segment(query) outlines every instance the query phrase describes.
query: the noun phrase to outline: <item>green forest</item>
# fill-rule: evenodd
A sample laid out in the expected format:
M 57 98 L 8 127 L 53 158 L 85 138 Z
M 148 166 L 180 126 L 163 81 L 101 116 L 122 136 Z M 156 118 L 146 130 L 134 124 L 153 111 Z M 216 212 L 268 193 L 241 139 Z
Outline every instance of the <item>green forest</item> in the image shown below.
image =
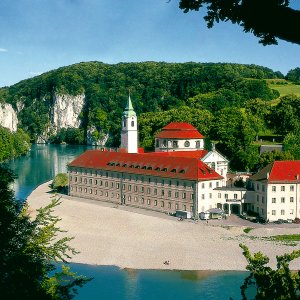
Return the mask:
M 107 64 L 99 62 L 86 62 L 60 68 L 30 79 L 22 81 L 12 86 L 0 89 L 0 101 L 11 103 L 15 109 L 18 103 L 22 102 L 23 108 L 18 115 L 20 129 L 29 134 L 31 142 L 35 142 L 39 136 L 46 132 L 50 122 L 50 110 L 53 104 L 53 93 L 76 95 L 84 93 L 86 98 L 85 106 L 81 114 L 81 128 L 61 129 L 55 136 L 50 137 L 50 142 L 63 143 L 85 144 L 87 128 L 93 126 L 97 129 L 94 134 L 98 137 L 108 133 L 109 137 L 107 146 L 118 147 L 120 143 L 120 119 L 130 91 L 132 101 L 138 116 L 140 146 L 148 150 L 153 149 L 154 135 L 164 126 L 173 121 L 186 121 L 195 126 L 207 139 L 207 148 L 213 140 L 218 150 L 230 159 L 232 170 L 255 170 L 275 159 L 300 159 L 299 147 L 300 133 L 300 98 L 298 94 L 288 94 L 288 88 L 299 84 L 300 68 L 289 71 L 286 76 L 280 73 L 261 66 L 223 63 L 172 63 L 154 62 Z M 283 142 L 286 152 L 259 155 L 259 143 L 257 139 L 261 136 L 267 136 Z M 283 85 L 286 85 L 284 96 L 279 92 Z
M 29 135 L 19 128 L 15 133 L 10 132 L 10 130 L 1 126 L 0 127 L 0 162 L 25 154 L 29 151 L 30 147 L 30 139 Z

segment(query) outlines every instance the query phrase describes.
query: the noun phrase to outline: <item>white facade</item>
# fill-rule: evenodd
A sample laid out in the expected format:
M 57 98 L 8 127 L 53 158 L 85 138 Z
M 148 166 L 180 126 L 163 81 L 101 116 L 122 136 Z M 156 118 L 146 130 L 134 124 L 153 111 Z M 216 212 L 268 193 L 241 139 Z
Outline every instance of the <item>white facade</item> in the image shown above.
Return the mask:
M 206 181 L 198 182 L 197 187 L 197 196 L 198 202 L 197 200 L 198 209 L 198 213 L 204 212 L 208 210 L 209 209 L 218 207 L 217 206 L 215 200 L 214 193 L 214 189 L 220 186 L 221 186 L 222 182 L 221 180 L 208 180 L 210 181 Z
M 131 116 L 133 117 L 123 117 L 122 120 L 121 144 L 121 148 L 127 149 L 128 154 L 129 153 L 137 153 L 138 151 L 138 140 L 137 121 L 137 117 Z
M 253 187 L 254 191 L 250 192 L 252 197 L 249 202 L 251 206 L 251 210 L 257 213 L 261 217 L 265 219 L 265 220 L 274 221 L 281 219 L 285 220 L 299 218 L 300 216 L 300 188 L 298 183 L 268 183 L 267 181 L 261 182 L 257 181 L 253 181 Z
M 214 149 L 213 150 L 207 153 L 201 160 L 202 161 L 207 165 L 213 169 L 219 174 L 225 178 L 222 181 L 221 186 L 226 186 L 226 181 L 228 169 L 228 165 L 229 161 L 227 159 Z
M 155 152 L 176 151 L 191 151 L 200 150 L 204 149 L 204 140 L 202 139 L 186 139 L 166 138 L 156 138 L 155 141 Z
M 215 205 L 216 207 L 221 209 L 225 211 L 228 215 L 231 215 L 231 213 L 242 214 L 244 211 L 245 205 L 243 204 L 247 202 L 247 189 L 245 188 L 231 187 L 222 187 L 214 189 L 214 194 L 213 194 Z

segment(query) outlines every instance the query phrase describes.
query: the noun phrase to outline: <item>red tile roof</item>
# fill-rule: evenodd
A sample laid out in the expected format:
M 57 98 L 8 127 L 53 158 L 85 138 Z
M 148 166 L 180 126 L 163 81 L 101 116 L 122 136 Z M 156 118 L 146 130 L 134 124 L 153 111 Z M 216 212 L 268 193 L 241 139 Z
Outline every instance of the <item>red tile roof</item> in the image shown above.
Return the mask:
M 197 150 L 193 151 L 175 151 L 157 152 L 146 153 L 144 154 L 148 154 L 160 156 L 164 156 L 181 157 L 197 158 L 199 159 L 203 158 L 208 152 L 207 150 Z
M 251 177 L 249 179 L 257 181 L 262 180 L 266 180 L 270 183 L 277 183 L 292 182 L 290 183 L 300 182 L 300 163 L 299 159 L 294 161 L 276 161 L 270 164 L 257 173 Z
M 198 139 L 202 139 L 205 137 L 200 133 L 199 133 L 197 129 L 190 124 L 189 123 L 181 122 L 172 122 L 163 128 L 161 132 L 156 135 L 156 138 L 165 138 L 186 139 L 193 139 L 191 138 Z
M 295 182 L 300 180 L 300 162 L 299 160 L 297 161 L 274 161 L 273 166 L 269 176 L 269 182 L 282 181 Z
M 88 150 L 71 162 L 68 166 L 71 167 L 76 167 L 97 169 L 136 174 L 144 174 L 144 175 L 161 177 L 179 179 L 183 179 L 199 181 L 212 180 L 219 180 L 224 178 L 197 158 L 191 157 L 184 157 L 162 156 L 147 154 L 134 154 L 115 152 L 102 152 L 98 150 Z
M 197 130 L 196 128 L 189 123 L 183 122 L 172 122 L 170 123 L 164 127 L 163 126 L 163 130 Z

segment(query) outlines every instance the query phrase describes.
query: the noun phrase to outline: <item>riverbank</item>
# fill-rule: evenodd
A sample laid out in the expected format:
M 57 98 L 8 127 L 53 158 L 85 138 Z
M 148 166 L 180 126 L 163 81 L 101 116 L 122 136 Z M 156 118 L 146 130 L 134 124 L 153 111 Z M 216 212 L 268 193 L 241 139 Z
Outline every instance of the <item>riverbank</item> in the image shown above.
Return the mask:
M 94 201 L 66 196 L 61 197 L 62 202 L 55 210 L 55 214 L 62 219 L 59 224 L 60 228 L 68 231 L 68 236 L 76 237 L 71 243 L 80 253 L 72 258 L 71 262 L 95 265 L 114 265 L 121 268 L 144 269 L 208 270 L 245 270 L 246 261 L 239 246 L 240 243 L 246 244 L 252 252 L 261 251 L 270 257 L 270 265 L 274 268 L 276 264 L 275 256 L 298 249 L 299 244 L 295 247 L 278 242 L 268 240 L 261 238 L 281 234 L 294 234 L 299 233 L 299 226 L 277 227 L 259 225 L 246 235 L 243 230 L 245 226 L 233 226 L 229 220 L 224 223 L 213 221 L 205 222 L 201 221 L 195 222 L 186 220 L 180 222 L 175 218 L 160 213 Z M 28 203 L 33 214 L 35 210 L 48 204 L 53 196 L 50 192 L 49 182 L 41 185 L 32 192 L 28 198 Z M 291 269 L 300 269 L 300 258 L 291 263 Z M 170 264 L 164 264 L 167 260 Z

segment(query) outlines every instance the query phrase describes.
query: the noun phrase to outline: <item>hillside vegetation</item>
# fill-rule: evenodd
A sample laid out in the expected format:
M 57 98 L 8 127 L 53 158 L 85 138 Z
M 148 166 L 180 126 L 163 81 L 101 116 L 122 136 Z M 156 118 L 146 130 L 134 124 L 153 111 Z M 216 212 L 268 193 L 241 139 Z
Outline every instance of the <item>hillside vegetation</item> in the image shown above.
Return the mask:
M 109 133 L 108 146 L 120 146 L 120 118 L 130 92 L 134 107 L 139 117 L 140 144 L 148 149 L 153 148 L 153 135 L 170 121 L 187 121 L 195 126 L 210 139 L 218 142 L 217 148 L 230 158 L 232 169 L 253 169 L 258 163 L 257 147 L 252 146 L 256 136 L 265 132 L 286 135 L 296 130 L 299 118 L 299 99 L 296 95 L 283 97 L 276 101 L 277 105 L 271 105 L 274 100 L 280 97 L 276 82 L 285 79 L 282 74 L 261 66 L 221 63 L 161 63 L 155 62 L 108 64 L 97 62 L 87 62 L 64 67 L 18 83 L 10 87 L 0 89 L 0 100 L 11 103 L 15 108 L 21 103 L 23 108 L 18 115 L 20 127 L 30 134 L 32 142 L 45 132 L 51 120 L 50 115 L 54 94 L 63 94 L 76 95 L 84 93 L 86 101 L 81 116 L 81 128 L 64 129 L 51 139 L 56 142 L 85 143 L 87 128 L 92 126 L 97 129 L 94 134 L 98 136 Z M 273 79 L 274 85 L 270 83 Z

